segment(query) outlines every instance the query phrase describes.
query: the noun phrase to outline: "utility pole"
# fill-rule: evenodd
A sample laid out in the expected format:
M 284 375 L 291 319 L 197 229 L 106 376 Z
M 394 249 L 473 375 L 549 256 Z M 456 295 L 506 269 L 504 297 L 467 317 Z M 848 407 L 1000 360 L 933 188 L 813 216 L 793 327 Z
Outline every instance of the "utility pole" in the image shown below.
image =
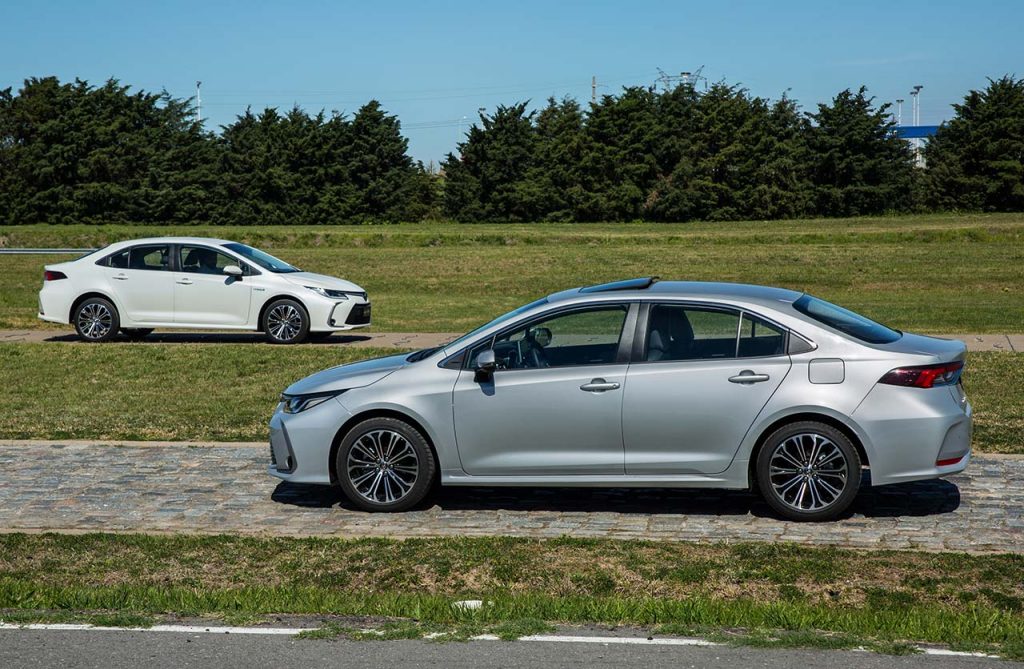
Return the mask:
M 592 90 L 592 104 L 596 104 L 596 99 L 597 83 L 596 74 L 592 78 L 591 86 Z
M 198 80 L 196 82 L 196 97 L 197 119 L 197 123 L 200 124 L 202 123 L 201 107 L 201 86 L 202 82 Z
M 912 97 L 913 107 L 912 111 L 913 123 L 915 127 L 919 125 L 920 121 L 920 103 L 919 96 L 923 86 L 921 85 L 914 85 L 910 94 Z M 919 167 L 923 166 L 923 160 L 921 155 L 919 138 L 914 138 L 913 141 L 915 164 Z
M 903 97 L 896 100 L 897 106 L 897 112 L 896 123 L 898 127 L 902 125 L 902 106 L 904 101 Z

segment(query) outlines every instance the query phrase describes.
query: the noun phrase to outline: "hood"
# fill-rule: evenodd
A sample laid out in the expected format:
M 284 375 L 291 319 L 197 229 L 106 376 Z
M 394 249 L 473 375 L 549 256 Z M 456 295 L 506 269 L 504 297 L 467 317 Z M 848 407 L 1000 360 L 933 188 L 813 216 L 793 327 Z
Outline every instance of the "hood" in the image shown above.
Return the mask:
M 318 372 L 294 383 L 286 389 L 285 393 L 290 395 L 351 389 L 370 385 L 382 379 L 407 364 L 406 360 L 407 354 L 391 356 L 342 365 Z
M 280 276 L 295 284 L 302 286 L 313 286 L 336 290 L 351 292 L 365 292 L 361 287 L 349 281 L 325 275 L 302 271 L 282 274 Z

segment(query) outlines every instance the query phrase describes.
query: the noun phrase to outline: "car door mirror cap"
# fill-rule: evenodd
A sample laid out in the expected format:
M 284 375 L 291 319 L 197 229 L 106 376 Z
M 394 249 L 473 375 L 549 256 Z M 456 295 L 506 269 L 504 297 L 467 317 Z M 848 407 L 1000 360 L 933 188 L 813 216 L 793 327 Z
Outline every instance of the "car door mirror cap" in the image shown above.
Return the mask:
M 222 270 L 224 274 L 237 278 L 241 278 L 245 272 L 237 265 L 227 265 Z
M 496 357 L 493 349 L 487 349 L 478 354 L 475 364 L 475 380 L 479 382 L 491 379 L 496 368 Z

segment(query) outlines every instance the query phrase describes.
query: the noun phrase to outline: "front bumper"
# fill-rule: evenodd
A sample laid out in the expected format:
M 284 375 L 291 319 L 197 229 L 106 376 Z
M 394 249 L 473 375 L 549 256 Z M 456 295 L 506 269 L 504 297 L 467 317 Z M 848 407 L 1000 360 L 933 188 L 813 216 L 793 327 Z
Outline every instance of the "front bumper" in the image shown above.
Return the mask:
M 311 324 L 310 330 L 315 332 L 334 331 L 343 331 L 366 327 L 371 324 L 371 306 L 370 301 L 359 297 L 342 300 L 319 297 L 307 298 L 306 305 L 310 316 Z
M 269 422 L 270 462 L 268 473 L 272 476 L 289 482 L 315 484 L 330 484 L 333 464 L 330 460 L 331 447 L 338 432 L 351 415 L 335 398 L 298 414 L 285 414 L 279 405 Z

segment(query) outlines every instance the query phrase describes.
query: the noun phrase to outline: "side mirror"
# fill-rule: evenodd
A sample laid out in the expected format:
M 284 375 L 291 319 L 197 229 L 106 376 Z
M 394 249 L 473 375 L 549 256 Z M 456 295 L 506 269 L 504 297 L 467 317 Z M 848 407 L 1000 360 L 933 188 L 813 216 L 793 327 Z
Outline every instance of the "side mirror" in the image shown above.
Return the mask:
M 234 265 L 227 265 L 222 270 L 224 274 L 230 276 L 234 277 L 239 278 L 243 275 L 243 271 L 240 266 Z
M 496 358 L 493 350 L 489 349 L 479 353 L 476 360 L 475 375 L 475 380 L 479 382 L 488 380 L 493 377 L 493 374 L 496 368 Z

